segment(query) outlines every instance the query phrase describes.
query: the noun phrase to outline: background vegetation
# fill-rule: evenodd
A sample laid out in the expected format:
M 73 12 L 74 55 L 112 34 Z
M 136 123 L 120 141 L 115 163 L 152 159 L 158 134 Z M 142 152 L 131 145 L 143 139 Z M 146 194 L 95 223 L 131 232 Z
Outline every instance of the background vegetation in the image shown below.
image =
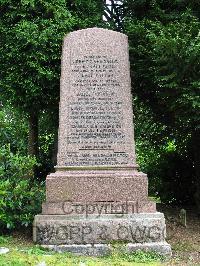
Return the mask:
M 96 26 L 108 28 L 125 33 L 129 37 L 133 100 L 136 137 L 137 158 L 141 169 L 149 175 L 150 195 L 159 196 L 162 202 L 185 205 L 196 205 L 200 213 L 200 103 L 199 96 L 200 80 L 200 66 L 199 62 L 200 54 L 200 2 L 196 0 L 176 0 L 172 1 L 156 0 L 137 0 L 111 1 L 109 5 L 106 1 L 84 0 L 56 0 L 52 1 L 24 0 L 17 1 L 1 0 L 0 12 L 1 16 L 0 27 L 0 63 L 1 69 L 0 92 L 0 226 L 3 230 L 31 225 L 34 213 L 38 213 L 44 196 L 44 186 L 43 182 L 47 173 L 51 172 L 56 162 L 56 151 L 58 119 L 59 85 L 61 48 L 64 35 L 73 30 Z

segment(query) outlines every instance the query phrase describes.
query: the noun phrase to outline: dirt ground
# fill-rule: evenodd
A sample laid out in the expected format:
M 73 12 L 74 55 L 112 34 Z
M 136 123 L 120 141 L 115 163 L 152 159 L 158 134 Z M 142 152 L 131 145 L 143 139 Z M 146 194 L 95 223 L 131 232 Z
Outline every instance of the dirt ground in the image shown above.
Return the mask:
M 200 216 L 198 216 L 196 211 L 192 208 L 186 208 L 186 227 L 181 224 L 179 216 L 181 208 L 175 207 L 158 206 L 157 209 L 160 211 L 164 212 L 166 220 L 167 228 L 167 242 L 172 245 L 172 250 L 173 254 L 172 259 L 165 265 L 179 265 L 183 266 L 188 265 L 200 265 Z

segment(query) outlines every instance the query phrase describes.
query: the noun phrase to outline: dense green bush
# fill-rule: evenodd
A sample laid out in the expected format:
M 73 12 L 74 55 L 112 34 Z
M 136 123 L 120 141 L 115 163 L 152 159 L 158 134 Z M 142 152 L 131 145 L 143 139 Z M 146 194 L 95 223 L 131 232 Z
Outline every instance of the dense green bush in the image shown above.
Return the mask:
M 19 152 L 24 155 L 27 153 L 28 131 L 28 125 L 26 117 L 17 109 L 8 104 L 3 106 L 0 105 L 0 148 L 4 145 L 9 143 L 12 151 L 13 152 L 21 151 Z M 1 101 L 1 96 L 0 99 Z
M 167 126 L 164 126 L 156 120 L 151 111 L 143 104 L 136 99 L 134 102 L 135 124 L 136 150 L 137 160 L 141 170 L 148 175 L 149 185 L 149 195 L 159 197 L 162 203 L 171 203 L 184 205 L 189 204 L 193 204 L 195 200 L 191 197 L 195 192 L 195 186 L 193 161 L 188 158 L 192 157 L 187 146 L 188 141 L 186 137 L 181 140 L 177 132 L 171 132 Z
M 3 179 L 8 179 L 12 180 L 17 179 L 15 180 L 30 178 L 33 176 L 33 168 L 38 165 L 35 158 L 30 156 L 23 156 L 18 152 L 14 154 L 11 150 L 10 145 L 11 144 L 6 144 L 8 145 L 3 145 L 0 149 L 0 178 Z
M 10 151 L 10 145 L 5 145 L 0 148 L 0 227 L 2 230 L 7 229 L 11 229 L 18 228 L 22 226 L 28 226 L 32 224 L 34 215 L 40 212 L 41 205 L 44 195 L 44 184 L 37 182 L 33 180 L 33 167 L 37 164 L 35 158 L 27 156 L 22 156 L 18 153 L 14 154 Z
M 8 180 L 1 180 L 0 183 L 0 229 L 11 229 L 18 228 L 24 226 L 26 227 L 32 224 L 34 215 L 40 212 L 41 205 L 44 193 L 43 185 L 36 182 L 30 182 L 30 180 L 12 180 L 6 179 Z

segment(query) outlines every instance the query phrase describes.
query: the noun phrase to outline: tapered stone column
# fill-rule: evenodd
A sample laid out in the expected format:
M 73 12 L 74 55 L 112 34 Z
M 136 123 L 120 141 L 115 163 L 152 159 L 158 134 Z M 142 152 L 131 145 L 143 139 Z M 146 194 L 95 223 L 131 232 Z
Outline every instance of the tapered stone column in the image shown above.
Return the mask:
M 125 242 L 124 249 L 129 251 L 137 249 L 154 250 L 167 255 L 171 254 L 171 248 L 165 241 L 165 222 L 163 214 L 157 212 L 155 203 L 148 200 L 148 182 L 147 177 L 144 173 L 138 172 L 135 155 L 134 130 L 128 48 L 128 40 L 126 35 L 105 29 L 92 28 L 73 32 L 67 35 L 64 40 L 62 55 L 62 66 L 60 92 L 60 105 L 58 151 L 56 172 L 49 175 L 46 180 L 46 201 L 43 205 L 42 214 L 36 216 L 34 223 L 34 240 L 38 243 L 56 249 L 66 250 L 85 254 L 98 255 L 104 254 L 112 250 L 112 241 L 120 241 Z

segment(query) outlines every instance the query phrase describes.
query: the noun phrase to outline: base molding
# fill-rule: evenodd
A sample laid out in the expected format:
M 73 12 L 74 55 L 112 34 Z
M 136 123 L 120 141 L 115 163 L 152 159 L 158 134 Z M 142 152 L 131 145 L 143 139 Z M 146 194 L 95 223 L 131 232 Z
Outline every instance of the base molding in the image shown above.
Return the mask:
M 91 245 L 93 244 L 77 245 L 76 244 L 70 245 L 42 245 L 43 248 L 46 248 L 53 251 L 60 252 L 71 252 L 77 255 L 96 256 L 105 256 L 113 253 L 114 252 L 130 253 L 136 251 L 141 250 L 146 252 L 151 251 L 153 251 L 157 253 L 166 257 L 171 257 L 172 253 L 171 251 L 171 247 L 167 242 L 163 241 L 164 242 L 146 243 L 142 243 L 144 244 L 138 243 L 130 243 L 123 245 L 123 244 L 116 246 L 111 245 L 113 244 L 97 244 Z
M 148 251 L 149 250 L 155 251 L 164 255 L 170 256 L 171 252 L 171 246 L 165 242 L 166 232 L 165 219 L 163 214 L 158 212 L 153 213 L 143 213 L 125 214 L 121 217 L 111 214 L 102 215 L 98 218 L 95 214 L 88 217 L 83 216 L 53 215 L 36 215 L 33 226 L 33 238 L 36 243 L 48 248 L 59 251 L 68 251 L 80 254 L 90 255 L 94 255 L 98 256 L 110 253 L 115 245 L 122 247 L 124 252 L 131 252 L 139 249 Z

